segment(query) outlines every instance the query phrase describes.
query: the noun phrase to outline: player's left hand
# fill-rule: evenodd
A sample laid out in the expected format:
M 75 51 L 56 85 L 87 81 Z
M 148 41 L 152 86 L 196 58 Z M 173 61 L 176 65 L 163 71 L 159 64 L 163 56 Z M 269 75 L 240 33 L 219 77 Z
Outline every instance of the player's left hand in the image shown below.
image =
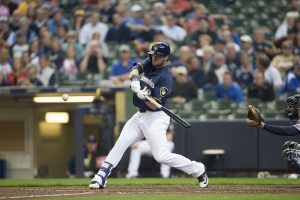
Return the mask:
M 138 97 L 139 98 L 143 100 L 145 100 L 148 95 L 149 97 L 150 93 L 149 91 L 146 87 L 142 90 L 140 90 L 136 93 Z

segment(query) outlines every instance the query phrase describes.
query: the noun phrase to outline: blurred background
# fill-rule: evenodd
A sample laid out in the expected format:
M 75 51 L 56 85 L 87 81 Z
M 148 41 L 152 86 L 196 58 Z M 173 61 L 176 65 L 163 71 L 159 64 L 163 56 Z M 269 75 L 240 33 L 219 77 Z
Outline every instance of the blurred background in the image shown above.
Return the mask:
M 247 127 L 244 122 L 249 102 L 259 107 L 267 121 L 273 124 L 290 124 L 284 115 L 284 103 L 287 96 L 300 92 L 300 0 L 261 0 L 253 1 L 231 0 L 110 0 L 0 0 L 0 178 L 34 178 L 89 177 L 96 172 L 117 138 L 124 123 L 136 110 L 131 103 L 132 94 L 129 88 L 128 73 L 133 65 L 147 57 L 147 52 L 154 41 L 166 41 L 171 45 L 170 67 L 174 78 L 173 93 L 169 98 L 169 108 L 192 123 L 192 128 L 187 130 L 174 123 L 174 152 L 205 163 L 211 176 L 253 176 L 259 171 L 270 171 L 274 173 L 284 173 L 289 172 L 281 158 L 282 144 L 287 140 L 300 141 L 300 136 L 289 138 L 272 135 L 262 130 Z M 159 164 L 151 157 L 143 156 L 140 168 L 140 176 L 159 176 Z M 128 167 L 129 149 L 112 176 L 124 177 Z M 181 172 L 173 169 L 170 176 L 182 176 Z M 63 93 L 68 95 L 67 102 L 62 99 Z

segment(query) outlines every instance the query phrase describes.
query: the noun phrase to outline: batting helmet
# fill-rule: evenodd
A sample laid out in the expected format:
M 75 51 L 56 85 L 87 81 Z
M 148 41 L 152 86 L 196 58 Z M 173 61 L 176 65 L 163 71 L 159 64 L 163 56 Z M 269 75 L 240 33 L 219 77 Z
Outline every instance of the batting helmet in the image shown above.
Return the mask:
M 170 47 L 168 43 L 164 42 L 157 42 L 151 47 L 151 51 L 150 51 L 147 53 L 151 55 L 162 56 L 166 56 L 170 55 Z
M 287 116 L 290 120 L 297 120 L 299 119 L 298 112 L 298 108 L 300 108 L 300 94 L 296 94 L 298 95 L 294 95 L 289 97 L 288 98 L 285 103 L 285 112 Z

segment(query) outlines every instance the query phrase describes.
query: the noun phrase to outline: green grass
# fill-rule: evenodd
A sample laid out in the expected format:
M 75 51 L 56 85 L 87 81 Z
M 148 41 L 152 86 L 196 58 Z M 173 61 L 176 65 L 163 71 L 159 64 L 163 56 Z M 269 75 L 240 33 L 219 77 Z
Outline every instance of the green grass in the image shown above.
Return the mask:
M 0 181 L 0 187 L 19 186 L 76 186 L 87 186 L 91 179 L 29 179 L 25 180 L 11 179 L 5 179 Z M 210 185 L 271 185 L 283 185 L 281 184 L 290 185 L 300 185 L 300 179 L 285 179 L 281 178 L 275 179 L 268 179 L 246 178 L 210 178 Z M 148 185 L 146 184 L 155 185 L 189 185 L 193 184 L 193 185 L 197 183 L 196 179 L 192 178 L 176 178 L 172 179 L 150 178 L 126 179 L 122 178 L 108 178 L 108 185 Z

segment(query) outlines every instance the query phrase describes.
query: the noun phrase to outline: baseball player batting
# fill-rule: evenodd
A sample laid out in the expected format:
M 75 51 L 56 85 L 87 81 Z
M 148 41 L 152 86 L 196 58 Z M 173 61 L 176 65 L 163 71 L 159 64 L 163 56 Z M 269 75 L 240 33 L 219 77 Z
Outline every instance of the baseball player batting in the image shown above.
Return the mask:
M 130 86 L 133 93 L 133 104 L 139 109 L 127 122 L 122 130 L 120 135 L 114 146 L 108 155 L 105 161 L 98 172 L 91 181 L 89 188 L 93 189 L 106 188 L 107 178 L 113 168 L 117 166 L 124 153 L 128 147 L 145 137 L 151 148 L 153 156 L 159 163 L 176 168 L 198 179 L 199 185 L 200 187 L 204 188 L 208 186 L 208 178 L 205 172 L 205 166 L 199 162 L 189 160 L 189 159 L 178 154 L 172 153 L 168 150 L 167 145 L 166 131 L 170 122 L 170 117 L 165 113 L 152 104 L 147 99 L 150 95 L 163 106 L 166 106 L 167 100 L 167 96 L 171 93 L 172 87 L 172 76 L 168 66 L 169 64 L 170 46 L 165 42 L 156 42 L 148 53 L 149 57 L 132 67 L 130 74 L 131 86 Z
M 269 125 L 265 123 L 258 109 L 250 105 L 248 114 L 246 122 L 249 126 L 254 127 L 262 128 L 265 130 L 277 135 L 286 136 L 294 136 L 300 134 L 300 119 L 299 121 L 300 113 L 300 94 L 296 94 L 298 95 L 291 96 L 286 100 L 285 107 L 285 112 L 288 117 L 294 125 L 288 126 L 279 126 Z M 290 168 L 300 172 L 300 145 L 298 142 L 286 141 L 283 146 L 282 157 L 286 163 Z

